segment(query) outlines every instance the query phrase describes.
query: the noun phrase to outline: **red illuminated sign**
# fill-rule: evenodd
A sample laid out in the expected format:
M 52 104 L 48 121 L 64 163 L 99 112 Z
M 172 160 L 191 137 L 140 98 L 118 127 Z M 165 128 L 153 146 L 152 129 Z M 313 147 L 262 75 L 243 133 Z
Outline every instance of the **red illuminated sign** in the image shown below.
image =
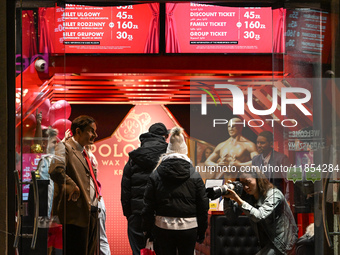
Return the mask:
M 166 52 L 169 53 L 271 53 L 273 48 L 272 41 L 272 8 L 256 8 L 224 7 L 211 5 L 191 3 L 184 3 L 178 4 L 168 3 L 166 9 Z
M 90 6 L 67 4 L 65 8 L 56 7 L 53 19 L 46 19 L 50 23 L 50 34 L 53 33 L 53 42 L 52 53 L 158 53 L 159 35 L 159 3 L 153 3 L 151 4 L 142 4 L 110 7 Z

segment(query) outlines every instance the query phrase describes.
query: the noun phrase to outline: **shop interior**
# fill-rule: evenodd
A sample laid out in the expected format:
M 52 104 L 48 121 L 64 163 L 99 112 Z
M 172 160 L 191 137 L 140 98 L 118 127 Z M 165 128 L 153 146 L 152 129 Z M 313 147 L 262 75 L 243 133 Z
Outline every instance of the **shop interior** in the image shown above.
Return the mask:
M 106 230 L 112 254 L 131 254 L 126 231 L 127 223 L 122 211 L 120 201 L 120 185 L 123 169 L 128 157 L 128 153 L 139 146 L 138 136 L 147 130 L 152 123 L 163 122 L 169 129 L 177 125 L 184 129 L 190 157 L 194 166 L 199 165 L 206 149 L 213 149 L 221 142 L 229 138 L 226 124 L 212 127 L 213 120 L 222 116 L 226 121 L 234 117 L 236 103 L 232 91 L 224 90 L 212 91 L 218 103 L 209 98 L 207 117 L 202 117 L 200 102 L 203 88 L 209 90 L 217 83 L 231 83 L 238 86 L 243 93 L 245 106 L 243 114 L 239 114 L 245 122 L 244 136 L 256 144 L 256 136 L 264 130 L 274 133 L 274 149 L 288 156 L 292 165 L 313 164 L 314 168 L 331 160 L 327 151 L 331 145 L 337 147 L 337 124 L 338 114 L 336 100 L 339 91 L 333 80 L 334 31 L 337 27 L 337 20 L 331 10 L 331 4 L 317 3 L 289 3 L 278 1 L 247 1 L 240 3 L 224 1 L 208 2 L 218 8 L 241 8 L 244 12 L 257 10 L 258 6 L 268 11 L 270 28 L 262 34 L 269 36 L 269 52 L 260 46 L 223 49 L 216 48 L 187 46 L 180 37 L 194 27 L 189 16 L 179 20 L 181 8 L 193 8 L 189 2 L 135 2 L 125 6 L 120 3 L 77 1 L 68 2 L 50 1 L 46 3 L 31 1 L 21 1 L 16 8 L 16 146 L 17 170 L 21 173 L 18 182 L 23 194 L 16 207 L 23 219 L 16 222 L 17 232 L 17 254 L 47 254 L 46 232 L 41 231 L 36 242 L 36 249 L 31 249 L 32 239 L 21 237 L 26 232 L 34 231 L 28 216 L 21 211 L 29 202 L 30 186 L 25 183 L 31 181 L 31 171 L 36 171 L 38 159 L 44 151 L 35 150 L 31 145 L 44 140 L 37 132 L 37 113 L 42 115 L 42 130 L 50 126 L 57 128 L 61 140 L 75 117 L 85 114 L 94 117 L 98 124 L 98 137 L 92 149 L 99 163 L 98 179 L 102 182 L 102 192 L 107 210 Z M 333 203 L 337 201 L 337 184 L 328 185 L 329 181 L 338 177 L 321 175 L 314 178 L 294 177 L 289 178 L 289 203 L 299 229 L 299 237 L 303 236 L 307 227 L 314 223 L 315 241 L 313 249 L 316 254 L 338 254 L 337 230 L 337 212 L 333 215 L 326 214 L 325 187 L 333 191 Z M 258 246 L 256 238 L 244 216 L 236 223 L 228 222 L 216 204 L 209 212 L 209 226 L 204 243 L 196 245 L 196 254 L 254 254 Z M 117 41 L 127 40 L 133 34 L 135 41 L 112 48 L 106 47 L 99 48 L 88 43 L 91 39 L 70 39 L 76 31 L 89 32 L 83 26 L 90 26 L 91 19 L 84 19 L 77 29 L 71 18 L 84 15 L 85 6 L 91 6 L 92 16 L 99 10 L 115 13 L 117 22 L 108 30 L 93 30 L 93 36 L 100 36 L 100 32 L 115 34 Z M 304 99 L 306 95 L 298 91 L 283 95 L 282 90 L 300 87 L 310 92 L 311 96 L 299 109 L 294 103 L 285 103 L 284 98 L 292 100 Z M 142 31 L 134 32 L 133 27 L 137 23 L 126 23 L 125 34 L 115 30 L 119 26 L 123 26 L 124 18 L 118 15 L 134 15 L 133 22 L 145 19 L 135 28 Z M 317 18 L 317 37 L 311 39 L 302 28 L 313 22 L 311 17 Z M 248 106 L 251 99 L 253 107 L 259 111 L 273 108 L 273 101 L 278 106 L 268 114 L 262 116 Z M 94 39 L 105 45 L 105 40 Z M 127 35 L 124 40 L 116 37 Z M 218 111 L 215 105 L 220 102 L 220 107 Z M 306 115 L 301 108 L 312 114 Z M 100 26 L 106 21 L 96 22 Z M 258 39 L 261 45 L 267 43 Z M 136 11 L 141 6 L 146 9 Z M 316 44 L 307 46 L 312 41 Z

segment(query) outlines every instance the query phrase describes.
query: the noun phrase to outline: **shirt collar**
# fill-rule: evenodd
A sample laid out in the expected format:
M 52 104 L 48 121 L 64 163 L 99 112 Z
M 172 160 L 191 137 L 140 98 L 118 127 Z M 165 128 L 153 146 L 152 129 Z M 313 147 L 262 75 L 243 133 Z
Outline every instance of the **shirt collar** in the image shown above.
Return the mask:
M 71 137 L 76 145 L 76 149 L 81 152 L 83 152 L 85 148 L 85 147 L 82 146 L 78 143 L 80 142 L 78 142 L 73 138 L 75 137 Z
M 262 154 L 261 153 L 262 159 L 265 163 L 268 163 L 271 157 L 272 152 L 271 150 L 266 157 L 262 156 L 264 155 Z

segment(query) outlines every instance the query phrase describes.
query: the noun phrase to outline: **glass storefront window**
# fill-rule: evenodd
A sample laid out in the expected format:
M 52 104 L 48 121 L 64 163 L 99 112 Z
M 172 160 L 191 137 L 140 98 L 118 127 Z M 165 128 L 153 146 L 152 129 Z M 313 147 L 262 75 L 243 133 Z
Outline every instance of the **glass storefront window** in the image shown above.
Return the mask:
M 290 214 L 288 226 L 296 226 L 297 255 L 307 251 L 316 254 L 339 254 L 339 213 L 338 139 L 339 121 L 338 110 L 339 81 L 335 78 L 337 50 L 336 37 L 338 14 L 334 9 L 317 3 L 312 6 L 308 4 L 283 3 L 279 6 L 267 2 L 232 4 L 225 2 L 204 3 L 136 2 L 126 5 L 119 3 L 76 2 L 71 4 L 50 1 L 46 2 L 16 1 L 14 26 L 15 30 L 15 98 L 7 98 L 15 103 L 15 156 L 16 200 L 10 204 L 16 211 L 15 223 L 16 229 L 15 249 L 18 254 L 59 254 L 65 247 L 62 242 L 63 222 L 53 212 L 53 195 L 58 187 L 64 202 L 69 194 L 70 181 L 66 178 L 55 185 L 49 175 L 50 165 L 59 160 L 67 170 L 66 152 L 63 138 L 69 134 L 72 119 L 84 114 L 105 120 L 109 123 L 97 123 L 100 140 L 94 142 L 92 153 L 98 160 L 98 179 L 103 181 L 102 194 L 105 198 L 107 211 L 107 238 L 112 254 L 125 254 L 131 251 L 126 231 L 127 225 L 120 203 L 120 185 L 128 153 L 139 146 L 136 132 L 143 133 L 150 122 L 165 112 L 173 125 L 186 126 L 190 160 L 208 187 L 222 187 L 230 181 L 239 181 L 246 187 L 245 179 L 240 180 L 241 172 L 259 171 L 283 193 L 279 203 L 284 204 L 285 210 L 276 209 L 273 215 Z M 210 201 L 210 235 L 204 240 L 211 254 L 223 254 L 224 247 L 217 238 L 220 222 L 231 224 L 223 214 L 224 200 L 219 196 Z M 114 106 L 130 105 L 133 109 L 118 122 L 110 137 L 101 135 L 115 116 L 104 116 Z M 260 225 L 261 233 L 252 232 L 245 240 L 253 240 L 252 251 L 258 251 L 270 237 L 266 231 L 266 225 Z M 237 227 L 241 231 L 252 223 L 245 212 L 237 222 Z M 177 116 L 163 105 L 191 106 Z M 231 234 L 225 226 L 225 234 L 222 239 L 229 243 Z M 188 123 L 183 124 L 176 120 L 184 115 Z M 202 252 L 204 246 L 197 244 L 195 250 Z M 229 245 L 229 252 L 237 246 L 237 242 Z M 70 216 L 65 208 L 62 218 Z M 85 206 L 75 201 L 77 207 Z M 244 237 L 236 235 L 238 241 Z M 163 110 L 151 107 L 157 105 Z M 7 172 L 13 175 L 13 168 Z

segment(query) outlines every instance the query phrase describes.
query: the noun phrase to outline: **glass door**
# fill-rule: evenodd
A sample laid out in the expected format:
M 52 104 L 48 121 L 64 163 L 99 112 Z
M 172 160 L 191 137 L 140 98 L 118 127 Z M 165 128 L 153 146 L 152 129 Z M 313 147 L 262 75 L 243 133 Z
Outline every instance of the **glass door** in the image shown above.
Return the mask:
M 57 216 L 52 211 L 54 184 L 49 175 L 49 166 L 55 158 L 56 147 L 61 141 L 65 135 L 65 131 L 70 127 L 70 104 L 63 97 L 64 86 L 62 79 L 55 83 L 54 76 L 57 72 L 63 74 L 63 65 L 55 69 L 55 61 L 65 62 L 65 56 L 63 52 L 55 53 L 55 43 L 63 29 L 62 12 L 63 8 L 52 1 L 38 4 L 30 1 L 16 1 L 16 38 L 15 42 L 16 48 L 16 95 L 15 99 L 16 129 L 15 142 L 16 168 L 14 172 L 16 188 L 16 229 L 14 247 L 18 254 L 62 254 L 62 226 Z M 55 96 L 57 90 L 59 98 Z

